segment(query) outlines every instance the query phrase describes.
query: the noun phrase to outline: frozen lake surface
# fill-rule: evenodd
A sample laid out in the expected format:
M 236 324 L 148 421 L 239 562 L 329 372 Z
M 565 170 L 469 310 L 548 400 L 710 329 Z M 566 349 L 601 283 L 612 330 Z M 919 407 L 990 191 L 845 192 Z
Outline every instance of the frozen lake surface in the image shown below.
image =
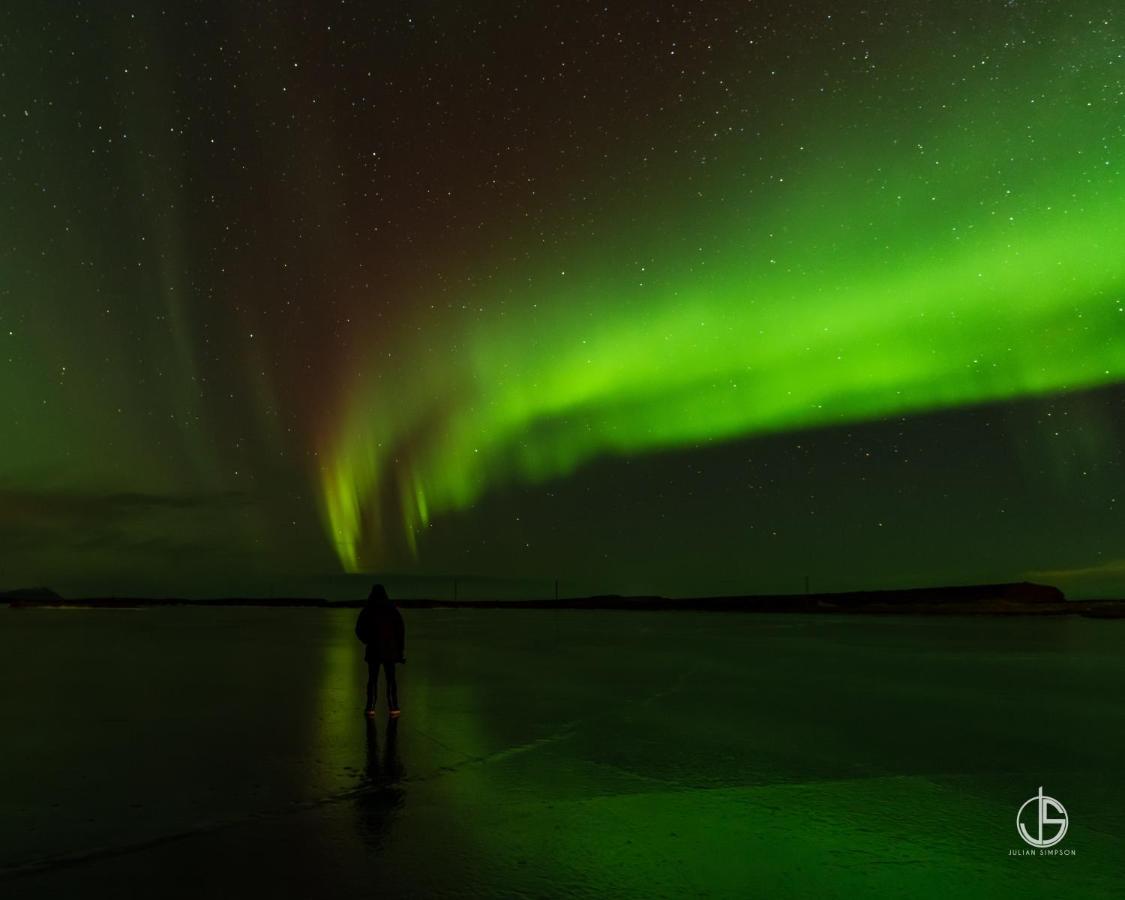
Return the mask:
M 0 609 L 0 894 L 5 897 L 501 896 L 1000 897 L 1122 896 L 1125 867 L 1125 622 L 1066 619 L 816 617 L 720 614 L 450 610 L 406 611 L 408 664 L 400 669 L 401 721 L 363 719 L 363 652 L 351 633 L 355 611 L 184 608 L 110 611 Z M 1040 788 L 1066 805 L 1070 823 L 1062 857 L 1017 857 L 1016 809 Z

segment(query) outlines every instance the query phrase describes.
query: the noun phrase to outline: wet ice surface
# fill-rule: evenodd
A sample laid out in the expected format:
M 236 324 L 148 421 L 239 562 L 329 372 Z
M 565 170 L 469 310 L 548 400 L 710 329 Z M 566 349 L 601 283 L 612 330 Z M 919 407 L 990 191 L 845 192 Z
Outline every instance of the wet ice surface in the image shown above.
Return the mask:
M 1125 844 L 1125 622 L 1084 620 L 837 617 L 550 611 L 406 611 L 409 661 L 399 674 L 403 719 L 362 718 L 363 653 L 351 632 L 355 611 L 196 609 L 128 611 L 0 610 L 0 762 L 0 890 L 3 896 L 598 896 L 1120 896 Z M 1041 785 L 1068 808 L 1071 858 L 1017 858 L 1016 810 Z

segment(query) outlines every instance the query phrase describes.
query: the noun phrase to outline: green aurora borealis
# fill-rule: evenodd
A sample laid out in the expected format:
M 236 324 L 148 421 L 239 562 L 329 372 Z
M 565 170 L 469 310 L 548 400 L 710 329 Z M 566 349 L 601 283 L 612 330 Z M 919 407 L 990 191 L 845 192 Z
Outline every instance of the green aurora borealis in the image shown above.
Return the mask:
M 286 14 L 277 7 L 120 13 L 94 23 L 59 12 L 6 12 L 3 182 L 10 228 L 1 260 L 0 333 L 9 345 L 0 389 L 16 434 L 0 450 L 1 531 L 14 549 L 0 576 L 94 589 L 216 592 L 331 583 L 334 571 L 574 577 L 591 590 L 699 591 L 797 589 L 795 572 L 809 572 L 825 588 L 1030 577 L 1049 572 L 1072 593 L 1119 591 L 1125 582 L 1120 429 L 1125 369 L 1125 24 L 1112 3 L 1007 3 L 801 7 L 760 3 L 546 11 L 495 3 L 480 17 L 460 7 Z

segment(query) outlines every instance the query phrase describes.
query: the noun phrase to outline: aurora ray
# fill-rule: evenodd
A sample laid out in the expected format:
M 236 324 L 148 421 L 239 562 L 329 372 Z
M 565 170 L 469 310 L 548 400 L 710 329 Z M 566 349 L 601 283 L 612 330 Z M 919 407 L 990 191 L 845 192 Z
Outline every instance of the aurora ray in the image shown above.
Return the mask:
M 812 167 L 779 157 L 763 191 L 748 189 L 737 140 L 701 194 L 705 220 L 605 221 L 594 239 L 568 258 L 545 254 L 465 306 L 501 312 L 462 319 L 399 349 L 406 363 L 355 384 L 344 415 L 326 445 L 322 484 L 326 525 L 344 566 L 354 572 L 385 563 L 387 548 L 405 542 L 413 551 L 430 517 L 469 507 L 497 484 L 559 478 L 596 456 L 636 454 L 775 431 L 807 428 L 1117 383 L 1125 376 L 1125 214 L 1118 45 L 1089 33 L 1077 51 L 1061 32 L 1049 52 L 992 60 L 993 70 L 960 89 L 961 99 L 929 98 L 939 112 L 924 121 L 868 107 L 866 92 L 845 95 L 811 132 L 792 141 L 818 161 Z M 667 208 L 677 209 L 676 190 L 667 190 Z

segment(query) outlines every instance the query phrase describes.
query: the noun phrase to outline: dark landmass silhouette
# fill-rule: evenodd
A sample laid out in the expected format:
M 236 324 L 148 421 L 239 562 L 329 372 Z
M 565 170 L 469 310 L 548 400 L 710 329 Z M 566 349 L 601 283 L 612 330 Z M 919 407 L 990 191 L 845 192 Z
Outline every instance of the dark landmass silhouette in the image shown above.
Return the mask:
M 554 599 L 492 600 L 401 599 L 395 602 L 404 609 L 549 609 L 641 611 L 690 611 L 764 613 L 828 613 L 950 615 L 1080 615 L 1103 618 L 1125 618 L 1125 600 L 1068 600 L 1059 588 L 1027 582 L 1013 583 L 830 593 L 723 596 L 684 598 L 608 595 Z M 76 608 L 121 609 L 180 606 L 227 607 L 264 607 L 359 608 L 364 600 L 333 602 L 319 598 L 266 598 L 238 597 L 206 599 L 105 597 L 66 599 L 45 588 L 0 592 L 0 600 L 16 608 Z
M 32 587 L 0 592 L 0 601 L 8 601 L 11 605 L 24 603 L 48 605 L 67 602 L 58 594 L 47 587 Z

